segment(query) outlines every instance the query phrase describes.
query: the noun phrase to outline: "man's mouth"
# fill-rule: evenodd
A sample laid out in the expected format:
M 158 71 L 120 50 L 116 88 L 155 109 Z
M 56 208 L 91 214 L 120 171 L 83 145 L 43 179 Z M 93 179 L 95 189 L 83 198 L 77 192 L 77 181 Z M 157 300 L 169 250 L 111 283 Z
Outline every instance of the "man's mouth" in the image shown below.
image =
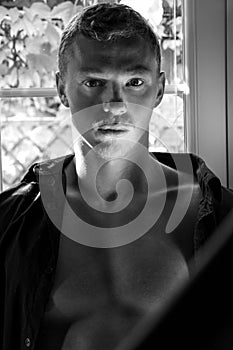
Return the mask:
M 118 132 L 122 131 L 128 131 L 132 126 L 131 124 L 127 123 L 121 123 L 117 122 L 113 123 L 109 123 L 103 122 L 105 123 L 99 123 L 96 125 L 95 125 L 94 129 L 100 131 Z
M 106 124 L 101 126 L 96 130 L 107 131 L 111 131 L 115 132 L 120 131 L 127 131 L 128 129 L 125 125 L 117 124 Z
M 99 127 L 98 132 L 100 132 L 104 134 L 112 133 L 114 134 L 118 133 L 122 133 L 127 132 L 127 130 L 113 129 L 109 128 L 105 129 L 100 128 Z
M 99 135 L 108 136 L 120 136 L 128 132 L 132 126 L 131 125 L 116 123 L 112 123 L 114 124 L 104 124 L 97 126 L 99 127 L 94 128 L 94 132 L 96 136 L 101 136 Z
M 98 128 L 96 133 L 98 134 L 96 135 L 100 135 L 101 134 L 107 136 L 119 136 L 128 132 L 130 130 L 124 129 L 120 129 L 114 128 L 108 127 L 110 128 Z

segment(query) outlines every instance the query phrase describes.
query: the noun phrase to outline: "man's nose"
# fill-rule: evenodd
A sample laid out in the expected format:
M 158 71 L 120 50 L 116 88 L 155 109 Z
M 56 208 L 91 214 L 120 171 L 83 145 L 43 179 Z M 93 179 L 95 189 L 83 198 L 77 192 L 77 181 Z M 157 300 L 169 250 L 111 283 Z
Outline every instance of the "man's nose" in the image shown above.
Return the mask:
M 112 114 L 113 115 L 121 115 L 126 113 L 127 111 L 127 104 L 125 100 L 124 99 L 123 94 L 118 84 L 110 84 L 102 97 L 103 97 L 102 103 L 103 109 L 106 113 L 108 112 Z
M 126 113 L 127 111 L 127 106 L 126 102 L 120 101 L 114 102 L 116 101 L 111 101 L 107 102 L 103 102 L 103 108 L 104 112 L 109 112 L 114 115 L 121 115 Z

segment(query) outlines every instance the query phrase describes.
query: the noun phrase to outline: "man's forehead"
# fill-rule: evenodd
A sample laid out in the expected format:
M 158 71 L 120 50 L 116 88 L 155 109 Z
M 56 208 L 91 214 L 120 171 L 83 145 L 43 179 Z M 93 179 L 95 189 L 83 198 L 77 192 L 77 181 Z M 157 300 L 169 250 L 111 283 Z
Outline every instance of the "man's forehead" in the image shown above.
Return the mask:
M 83 35 L 84 34 L 78 34 L 75 40 L 75 44 L 81 48 L 93 48 L 93 47 L 97 49 L 100 48 L 110 50 L 114 50 L 114 48 L 123 46 L 128 47 L 131 49 L 133 49 L 137 47 L 139 50 L 140 46 L 141 48 L 150 47 L 150 43 L 144 38 L 141 35 L 137 34 L 133 35 L 129 37 L 118 37 L 111 40 L 100 41 Z
M 149 43 L 145 42 L 141 37 L 137 36 L 129 38 L 122 38 L 109 42 L 102 42 L 79 35 L 73 44 L 73 52 L 74 56 L 73 58 L 79 62 L 79 66 L 82 71 L 101 70 L 106 65 L 111 65 L 116 64 L 125 71 L 130 72 L 136 72 L 145 73 L 151 70 L 150 65 L 155 63 L 155 55 L 150 46 Z

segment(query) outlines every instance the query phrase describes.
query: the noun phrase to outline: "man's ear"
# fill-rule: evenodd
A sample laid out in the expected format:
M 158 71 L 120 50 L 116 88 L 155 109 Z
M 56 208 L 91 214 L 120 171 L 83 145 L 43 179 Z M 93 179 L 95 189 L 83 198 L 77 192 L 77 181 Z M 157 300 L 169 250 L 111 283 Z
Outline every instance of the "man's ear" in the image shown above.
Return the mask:
M 56 84 L 59 97 L 62 103 L 65 107 L 69 107 L 69 103 L 65 93 L 65 86 L 62 78 L 59 71 L 57 71 L 56 74 Z
M 159 75 L 158 89 L 156 98 L 154 106 L 154 108 L 158 106 L 160 103 L 162 99 L 164 94 L 165 84 L 165 74 L 164 72 L 160 72 Z

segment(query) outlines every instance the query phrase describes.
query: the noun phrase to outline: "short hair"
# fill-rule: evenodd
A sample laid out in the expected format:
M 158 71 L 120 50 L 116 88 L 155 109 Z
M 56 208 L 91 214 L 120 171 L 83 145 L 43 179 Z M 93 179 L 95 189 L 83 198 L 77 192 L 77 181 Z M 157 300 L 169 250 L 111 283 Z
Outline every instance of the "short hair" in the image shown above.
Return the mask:
M 157 63 L 158 70 L 160 73 L 161 65 L 161 53 L 159 41 L 154 31 L 148 21 L 137 12 L 127 5 L 116 3 L 102 3 L 84 8 L 81 12 L 77 13 L 70 21 L 65 28 L 62 34 L 58 52 L 58 68 L 63 79 L 65 76 L 68 60 L 72 53 L 72 46 L 79 33 L 89 38 L 102 42 L 113 41 L 120 38 L 129 38 L 138 35 L 147 41 L 155 55 L 155 59 Z

